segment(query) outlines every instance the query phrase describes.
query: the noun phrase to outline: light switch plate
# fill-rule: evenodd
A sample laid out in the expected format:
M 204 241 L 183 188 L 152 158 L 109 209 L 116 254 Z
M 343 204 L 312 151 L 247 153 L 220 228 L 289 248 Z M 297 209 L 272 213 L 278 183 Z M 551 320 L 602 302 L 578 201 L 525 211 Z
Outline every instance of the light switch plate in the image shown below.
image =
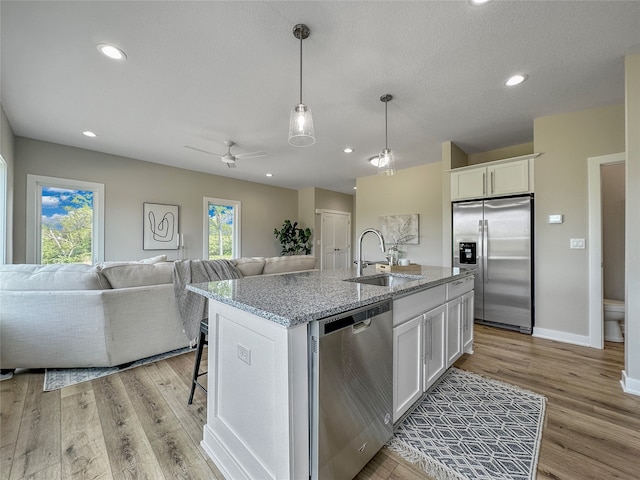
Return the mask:
M 586 247 L 586 243 L 584 238 L 573 238 L 571 239 L 570 240 L 570 249 L 585 249 Z
M 559 224 L 563 223 L 563 215 L 561 214 L 553 214 L 548 216 L 548 223 L 551 224 Z

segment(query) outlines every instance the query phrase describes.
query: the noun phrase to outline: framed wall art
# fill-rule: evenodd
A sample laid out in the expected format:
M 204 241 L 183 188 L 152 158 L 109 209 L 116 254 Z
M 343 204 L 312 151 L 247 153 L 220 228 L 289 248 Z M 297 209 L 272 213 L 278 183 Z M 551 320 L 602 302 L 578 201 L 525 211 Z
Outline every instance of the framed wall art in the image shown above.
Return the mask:
M 415 245 L 419 244 L 419 214 L 409 214 L 407 215 L 393 215 L 380 217 L 381 225 L 381 232 L 385 240 L 389 244 L 396 244 Z
M 173 250 L 178 249 L 178 233 L 179 207 L 175 205 L 158 204 L 145 202 L 143 205 L 143 250 Z

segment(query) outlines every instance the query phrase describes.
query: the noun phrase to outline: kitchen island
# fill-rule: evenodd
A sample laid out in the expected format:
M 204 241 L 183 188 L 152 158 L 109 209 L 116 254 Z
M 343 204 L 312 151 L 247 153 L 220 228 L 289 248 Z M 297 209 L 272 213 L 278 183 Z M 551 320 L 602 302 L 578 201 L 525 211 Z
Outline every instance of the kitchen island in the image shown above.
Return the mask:
M 189 290 L 209 298 L 209 328 L 207 422 L 204 428 L 202 446 L 227 478 L 264 479 L 301 479 L 310 477 L 309 346 L 309 326 L 311 322 L 390 299 L 413 298 L 414 294 L 448 285 L 469 277 L 469 272 L 447 267 L 423 267 L 410 275 L 394 274 L 406 278 L 406 283 L 389 286 L 380 286 L 344 280 L 356 278 L 356 270 L 314 271 L 268 276 L 260 276 L 190 285 Z M 374 268 L 368 268 L 362 278 L 380 275 Z

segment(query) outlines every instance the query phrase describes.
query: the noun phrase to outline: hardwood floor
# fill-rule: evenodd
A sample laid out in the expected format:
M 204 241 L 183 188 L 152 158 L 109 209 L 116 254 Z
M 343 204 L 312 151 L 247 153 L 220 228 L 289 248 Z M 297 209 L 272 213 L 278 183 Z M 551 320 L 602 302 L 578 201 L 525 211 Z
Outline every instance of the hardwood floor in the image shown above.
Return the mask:
M 194 352 L 57 391 L 42 393 L 43 372 L 20 371 L 12 379 L 0 382 L 0 480 L 27 479 L 223 479 L 222 475 L 199 446 L 206 417 L 206 402 L 203 393 L 197 390 L 192 406 L 186 404 Z M 458 359 L 457 367 L 529 389 L 547 396 L 547 411 L 538 466 L 538 479 L 640 479 L 640 397 L 622 393 L 619 382 L 623 365 L 622 344 L 607 343 L 604 351 L 569 345 L 476 325 L 475 353 Z M 384 448 L 358 475 L 357 479 L 394 480 L 425 479 L 429 477 Z

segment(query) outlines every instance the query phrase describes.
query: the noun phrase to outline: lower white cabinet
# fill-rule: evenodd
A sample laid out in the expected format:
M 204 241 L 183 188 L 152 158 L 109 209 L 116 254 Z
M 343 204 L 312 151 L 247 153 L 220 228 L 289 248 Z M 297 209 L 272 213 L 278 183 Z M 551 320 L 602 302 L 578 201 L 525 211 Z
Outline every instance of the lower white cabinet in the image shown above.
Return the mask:
M 446 333 L 446 311 L 445 304 L 433 309 L 424 315 L 424 328 L 423 379 L 423 391 L 425 391 L 447 370 L 446 357 L 445 339 Z
M 393 348 L 394 352 L 393 377 L 393 403 L 394 407 L 393 422 L 397 421 L 423 394 L 423 364 L 422 360 L 423 350 L 423 331 L 424 315 L 420 315 L 393 329 Z
M 462 318 L 461 297 L 458 297 L 451 301 L 447 302 L 447 337 L 446 335 L 447 351 L 447 367 L 453 364 L 462 354 Z
M 473 277 L 471 276 L 446 285 L 442 285 L 394 301 L 393 355 L 393 402 L 394 406 L 393 421 L 398 421 L 422 396 L 464 352 L 472 353 L 473 331 Z M 422 304 L 423 312 L 419 311 Z
M 473 354 L 474 323 L 474 291 L 466 292 L 461 298 L 462 300 L 461 306 L 462 322 L 462 349 L 463 353 Z

